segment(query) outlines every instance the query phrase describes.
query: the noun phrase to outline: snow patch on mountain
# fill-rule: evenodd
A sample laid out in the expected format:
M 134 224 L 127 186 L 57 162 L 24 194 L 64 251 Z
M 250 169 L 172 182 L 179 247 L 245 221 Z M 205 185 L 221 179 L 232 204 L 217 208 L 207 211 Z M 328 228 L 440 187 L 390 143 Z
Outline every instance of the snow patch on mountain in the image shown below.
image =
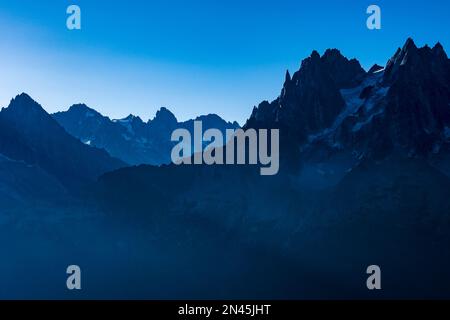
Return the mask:
M 377 110 L 373 112 L 374 106 L 378 105 L 378 102 L 384 98 L 389 90 L 389 87 L 382 87 L 381 82 L 384 73 L 382 70 L 376 73 L 369 74 L 361 84 L 353 88 L 339 90 L 345 102 L 346 106 L 342 112 L 337 117 L 332 126 L 316 134 L 310 135 L 307 142 L 312 143 L 328 138 L 330 146 L 334 148 L 340 148 L 342 144 L 330 138 L 349 116 L 353 116 L 357 114 L 360 108 L 364 107 L 365 112 L 368 113 L 368 118 L 361 122 L 356 124 L 353 131 L 358 131 L 363 126 L 371 121 L 376 116 L 381 114 L 382 110 Z M 365 100 L 362 96 L 362 92 L 368 88 L 372 88 L 373 93 Z
M 375 89 L 373 94 L 367 101 L 364 106 L 365 107 L 365 111 L 370 112 L 373 108 L 373 107 L 377 105 L 377 103 L 385 97 L 386 97 L 387 94 L 390 88 L 391 87 L 379 87 Z
M 361 122 L 356 123 L 352 130 L 354 132 L 356 132 L 360 130 L 366 125 L 372 122 L 373 119 L 378 116 L 384 113 L 383 112 L 382 110 L 379 111 L 370 115 L 369 118 Z
M 128 132 L 132 135 L 136 135 L 135 134 L 132 124 L 133 119 L 134 118 L 128 117 L 124 119 L 117 119 L 112 121 L 121 125 L 126 128 Z M 130 140 L 129 136 L 126 140 Z

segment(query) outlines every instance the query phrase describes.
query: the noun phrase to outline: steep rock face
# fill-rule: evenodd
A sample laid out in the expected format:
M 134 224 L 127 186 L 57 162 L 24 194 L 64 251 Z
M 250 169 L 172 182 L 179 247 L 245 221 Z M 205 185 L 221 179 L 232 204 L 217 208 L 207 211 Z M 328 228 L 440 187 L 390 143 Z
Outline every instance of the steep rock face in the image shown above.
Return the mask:
M 333 79 L 337 87 L 340 89 L 352 88 L 360 84 L 366 74 L 364 70 L 356 59 L 348 59 L 342 55 L 340 51 L 336 49 L 327 49 L 322 58 L 323 63 Z
M 344 106 L 344 102 L 339 93 L 339 88 L 333 78 L 327 64 L 324 63 L 316 51 L 310 57 L 302 62 L 302 66 L 299 72 L 295 74 L 290 82 L 285 83 L 283 91 L 279 102 L 280 106 L 279 119 L 283 123 L 299 132 L 299 137 L 303 138 L 303 135 L 307 133 L 314 133 L 331 125 L 333 120 L 340 112 Z
M 177 127 L 178 121 L 174 114 L 171 111 L 164 107 L 163 107 L 159 110 L 158 110 L 153 120 L 149 120 L 148 124 L 151 124 L 152 130 L 156 132 L 157 131 L 162 131 L 173 130 Z
M 408 39 L 404 46 L 389 61 L 384 71 L 380 69 L 376 72 L 369 73 L 361 86 L 357 87 L 354 92 L 346 91 L 348 95 L 346 101 L 348 106 L 354 103 L 355 107 L 329 139 L 333 141 L 334 145 L 355 151 L 359 154 L 367 157 L 382 158 L 395 151 L 410 156 L 428 156 L 439 152 L 441 148 L 447 148 L 448 137 L 446 133 L 450 123 L 450 75 L 449 60 L 439 43 L 432 49 L 427 46 L 418 49 L 412 40 Z M 359 91 L 359 99 L 355 97 Z
M 308 135 L 329 127 L 337 116 L 345 108 L 345 103 L 339 91 L 341 89 L 353 86 L 362 81 L 365 72 L 356 60 L 347 60 L 337 49 L 327 50 L 321 58 L 315 50 L 308 59 L 303 60 L 300 70 L 291 77 L 287 71 L 285 82 L 280 96 L 271 103 L 265 101 L 255 108 L 245 127 L 279 127 L 287 131 L 300 142 L 305 141 Z
M 450 127 L 450 63 L 441 45 L 437 44 L 434 48 L 427 47 L 417 48 L 410 38 L 404 46 L 388 63 L 384 77 L 383 83 L 391 86 L 387 99 L 386 120 L 392 144 L 406 149 L 413 155 L 426 155 L 433 152 L 437 152 L 445 141 L 446 128 Z
M 337 116 L 343 110 L 345 103 L 339 90 L 353 86 L 361 82 L 365 74 L 358 61 L 345 59 L 337 49 L 327 50 L 322 57 L 315 50 L 308 59 L 303 60 L 300 70 L 291 77 L 287 71 L 285 82 L 280 96 L 273 103 L 264 102 L 254 109 L 252 114 L 245 127 L 273 127 L 273 123 L 279 123 L 279 127 L 294 132 L 300 140 L 306 139 L 307 135 L 329 127 Z
M 297 167 L 301 151 L 301 146 L 307 143 L 310 136 L 315 135 L 333 126 L 337 118 L 346 109 L 346 103 L 340 91 L 359 84 L 364 80 L 366 73 L 356 59 L 348 60 L 336 49 L 326 50 L 322 57 L 315 50 L 309 57 L 302 61 L 300 69 L 292 77 L 288 71 L 280 96 L 271 103 L 264 101 L 255 109 L 244 127 L 249 128 L 280 128 L 280 149 L 282 161 L 288 166 Z
M 394 56 L 389 60 L 385 68 L 375 65 L 366 73 L 356 60 L 345 59 L 337 49 L 327 50 L 322 57 L 316 52 L 302 62 L 300 70 L 291 77 L 288 71 L 280 97 L 271 103 L 264 101 L 254 110 L 245 127 L 264 128 L 279 128 L 281 132 L 281 147 L 282 157 L 298 167 L 299 163 L 327 161 L 336 154 L 348 154 L 351 164 L 363 157 L 377 159 L 383 158 L 396 151 L 409 156 L 428 156 L 438 153 L 442 149 L 448 149 L 450 126 L 450 67 L 449 60 L 441 44 L 430 47 L 417 48 L 412 39 L 408 39 L 403 47 L 398 49 Z

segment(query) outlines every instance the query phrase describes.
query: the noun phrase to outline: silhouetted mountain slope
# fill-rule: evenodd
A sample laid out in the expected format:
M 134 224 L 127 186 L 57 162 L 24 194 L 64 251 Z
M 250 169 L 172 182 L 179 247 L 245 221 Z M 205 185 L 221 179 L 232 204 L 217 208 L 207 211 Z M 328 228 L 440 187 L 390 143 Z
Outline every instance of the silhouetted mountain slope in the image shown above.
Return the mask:
M 337 49 L 326 51 L 322 58 L 315 50 L 308 59 L 302 61 L 301 68 L 291 77 L 288 71 L 285 82 L 280 96 L 273 103 L 264 102 L 254 110 L 245 127 L 278 127 L 290 132 L 299 143 L 304 141 L 309 133 L 313 133 L 331 126 L 336 117 L 345 108 L 345 102 L 338 90 L 358 85 L 363 79 L 365 72 L 356 60 L 347 60 Z
M 41 106 L 25 94 L 21 94 L 12 100 L 9 106 L 0 112 L 0 153 L 14 160 L 21 160 L 28 164 L 36 165 L 57 178 L 61 183 L 70 188 L 77 188 L 86 183 L 93 182 L 100 174 L 122 167 L 124 163 L 109 156 L 105 151 L 84 145 L 78 140 L 70 135 L 49 115 L 44 110 Z
M 166 108 L 161 108 L 156 114 L 155 118 L 145 123 L 138 117 L 131 115 L 121 120 L 111 120 L 84 105 L 75 105 L 65 112 L 58 112 L 52 116 L 71 134 L 87 144 L 105 149 L 112 155 L 134 165 L 145 164 L 158 165 L 171 163 L 171 151 L 175 143 L 171 141 L 171 133 L 178 128 L 186 128 L 193 134 L 193 120 L 178 122 L 174 115 Z M 236 123 L 227 122 L 216 115 L 212 114 L 196 118 L 202 122 L 204 130 L 211 128 L 217 128 L 223 132 L 227 129 L 235 129 L 240 126 Z
M 66 190 L 57 179 L 35 165 L 29 165 L 22 161 L 15 161 L 0 155 L 0 197 L 1 209 L 4 213 L 6 208 L 10 209 L 19 207 L 23 205 L 27 206 L 31 205 L 38 205 L 44 203 L 56 203 L 69 196 Z
M 216 236 L 238 242 L 237 246 L 264 247 L 279 253 L 283 256 L 294 257 L 292 263 L 303 268 L 293 272 L 292 276 L 305 275 L 306 270 L 317 270 L 310 275 L 318 282 L 325 276 L 337 279 L 342 290 L 336 293 L 337 297 L 343 297 L 348 290 L 353 297 L 367 294 L 361 286 L 361 275 L 367 266 L 376 263 L 398 275 L 392 278 L 386 274 L 390 288 L 383 297 L 449 296 L 448 288 L 434 282 L 432 274 L 440 274 L 439 281 L 449 281 L 450 277 L 444 271 L 450 267 L 450 255 L 446 246 L 450 240 L 450 203 L 447 198 L 450 193 L 450 179 L 432 167 L 423 159 L 413 159 L 398 155 L 392 155 L 381 161 L 365 160 L 359 164 L 334 187 L 322 191 L 297 188 L 288 176 L 262 177 L 253 167 L 223 166 L 166 166 L 159 168 L 144 166 L 128 168 L 105 174 L 97 185 L 98 202 L 111 219 L 118 220 L 122 224 L 146 226 L 162 237 L 176 233 L 183 244 L 203 236 L 205 243 Z M 321 287 L 328 295 L 333 287 L 332 282 L 326 282 Z M 205 236 L 206 230 L 215 230 L 214 235 Z M 417 277 L 413 284 L 408 283 L 409 276 Z M 411 285 L 417 291 L 409 291 Z
M 423 227 L 434 220 L 435 225 L 431 227 L 450 229 L 450 225 L 441 224 L 437 222 L 450 223 L 450 203 L 448 199 L 450 192 L 450 178 L 431 166 L 423 159 L 413 159 L 396 155 L 392 155 L 382 161 L 365 160 L 353 169 L 333 190 L 332 199 L 326 203 L 332 204 L 338 220 L 372 219 L 375 224 L 377 219 L 380 224 L 384 224 L 384 219 L 395 220 L 395 224 L 402 227 L 413 225 L 418 228 Z
M 450 203 L 448 199 L 450 192 L 450 179 L 439 171 L 430 166 L 424 158 L 413 159 L 400 154 L 392 154 L 380 161 L 363 160 L 334 187 L 321 193 L 319 204 L 315 206 L 307 222 L 300 220 L 301 228 L 291 241 L 291 250 L 299 255 L 309 251 L 320 252 L 319 257 L 313 258 L 308 262 L 319 265 L 333 265 L 337 274 L 347 279 L 347 286 L 358 285 L 358 280 L 351 276 L 357 272 L 358 266 L 365 266 L 376 262 L 385 271 L 384 278 L 390 288 L 385 297 L 441 297 L 450 295 L 447 284 L 450 280 L 450 254 L 447 248 L 450 238 Z

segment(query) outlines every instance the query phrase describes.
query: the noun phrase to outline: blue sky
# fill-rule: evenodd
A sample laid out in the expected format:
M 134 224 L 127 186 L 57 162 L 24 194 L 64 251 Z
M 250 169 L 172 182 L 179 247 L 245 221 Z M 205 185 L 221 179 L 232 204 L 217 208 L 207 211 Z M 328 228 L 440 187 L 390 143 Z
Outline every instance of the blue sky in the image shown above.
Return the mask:
M 293 1 L 215 0 L 146 0 L 111 1 L 101 0 L 8 0 L 0 0 L 0 106 L 7 106 L 11 98 L 21 92 L 27 92 L 50 112 L 67 109 L 71 104 L 83 102 L 112 118 L 120 118 L 132 113 L 146 120 L 153 117 L 157 109 L 163 106 L 170 108 L 181 121 L 205 113 L 216 113 L 229 120 L 245 121 L 254 106 L 264 99 L 272 100 L 279 94 L 286 69 L 292 72 L 298 69 L 301 61 L 315 49 L 322 53 L 326 48 L 339 48 L 348 58 L 357 57 L 366 69 L 375 63 L 383 64 L 408 37 L 412 36 L 418 45 L 431 44 L 441 41 L 445 48 L 449 49 L 450 1 L 388 0 Z M 382 10 L 382 30 L 372 32 L 366 28 L 366 8 L 371 4 L 378 4 Z M 66 8 L 71 4 L 79 4 L 82 14 L 82 31 L 69 31 L 66 27 Z

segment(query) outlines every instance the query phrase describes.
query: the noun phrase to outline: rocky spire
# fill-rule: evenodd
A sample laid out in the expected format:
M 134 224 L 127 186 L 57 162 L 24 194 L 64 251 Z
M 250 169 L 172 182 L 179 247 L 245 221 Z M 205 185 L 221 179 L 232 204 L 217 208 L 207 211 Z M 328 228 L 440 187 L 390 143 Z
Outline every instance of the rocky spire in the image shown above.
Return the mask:
M 285 84 L 286 83 L 291 81 L 291 76 L 289 70 L 286 70 L 285 80 Z

